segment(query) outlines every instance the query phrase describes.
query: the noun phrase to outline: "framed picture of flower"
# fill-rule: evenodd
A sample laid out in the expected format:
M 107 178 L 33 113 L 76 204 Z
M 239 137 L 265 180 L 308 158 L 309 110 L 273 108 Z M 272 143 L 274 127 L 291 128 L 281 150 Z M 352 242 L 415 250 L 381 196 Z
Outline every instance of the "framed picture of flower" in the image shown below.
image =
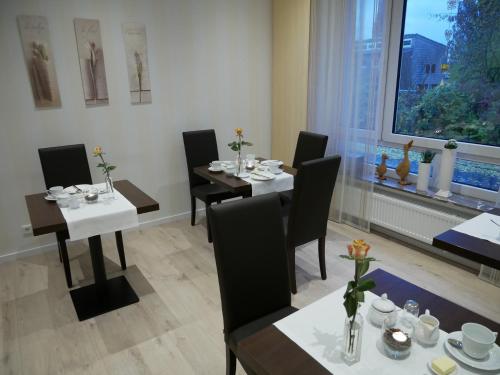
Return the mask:
M 46 17 L 40 16 L 35 16 L 19 15 L 17 19 L 25 60 L 35 105 L 38 108 L 61 107 L 61 101 L 49 36 L 48 22 Z
M 122 25 L 122 32 L 124 40 L 126 58 L 131 100 L 131 104 L 152 103 L 151 87 L 149 73 L 149 68 L 147 50 L 146 30 L 145 25 L 133 23 L 126 23 Z
M 98 20 L 75 18 L 74 23 L 80 68 L 85 101 L 86 105 L 91 105 L 108 104 L 109 102 L 105 69 L 104 55 L 100 31 L 100 25 Z

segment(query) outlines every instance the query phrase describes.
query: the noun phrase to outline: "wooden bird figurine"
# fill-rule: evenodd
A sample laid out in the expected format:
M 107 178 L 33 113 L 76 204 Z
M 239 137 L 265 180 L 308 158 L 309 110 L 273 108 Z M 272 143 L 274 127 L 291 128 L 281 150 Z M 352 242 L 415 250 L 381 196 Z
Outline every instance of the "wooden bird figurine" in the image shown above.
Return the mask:
M 387 171 L 386 160 L 388 159 L 388 155 L 385 153 L 384 152 L 381 156 L 381 161 L 380 165 L 376 167 L 376 171 L 378 179 L 383 180 L 384 180 L 387 178 L 383 175 L 385 175 Z
M 407 185 L 411 183 L 407 181 L 406 180 L 406 179 L 409 173 L 410 167 L 410 161 L 408 156 L 408 152 L 411 147 L 412 147 L 413 141 L 414 140 L 412 140 L 407 143 L 409 144 L 404 145 L 404 158 L 399 164 L 396 169 L 396 173 L 399 175 L 400 179 L 399 184 L 402 185 Z

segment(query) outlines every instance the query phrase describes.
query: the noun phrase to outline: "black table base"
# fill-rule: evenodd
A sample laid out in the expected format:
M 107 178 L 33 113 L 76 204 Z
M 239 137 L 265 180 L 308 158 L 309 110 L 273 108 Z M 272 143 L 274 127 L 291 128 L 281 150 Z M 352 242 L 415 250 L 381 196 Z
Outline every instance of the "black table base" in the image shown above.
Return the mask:
M 138 302 L 139 298 L 125 277 L 121 276 L 107 280 L 106 276 L 105 267 L 100 236 L 94 236 L 89 238 L 89 244 L 95 283 L 87 286 L 69 291 L 79 320 L 79 322 Z
M 124 276 L 120 276 L 105 281 L 104 288 L 99 288 L 94 284 L 76 289 L 70 291 L 71 296 L 79 321 L 86 320 L 100 315 L 138 302 L 139 298 Z

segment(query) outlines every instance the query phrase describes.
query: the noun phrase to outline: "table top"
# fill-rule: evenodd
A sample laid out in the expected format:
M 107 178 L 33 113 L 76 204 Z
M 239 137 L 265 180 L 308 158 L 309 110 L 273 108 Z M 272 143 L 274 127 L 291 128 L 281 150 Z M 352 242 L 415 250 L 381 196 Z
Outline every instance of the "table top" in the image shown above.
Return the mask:
M 270 325 L 253 335 L 243 340 L 238 347 L 238 356 L 257 374 L 300 374 L 317 375 L 330 374 L 327 370 L 278 329 L 274 325 Z M 387 293 L 396 305 L 403 306 L 406 300 L 410 298 L 415 299 L 423 308 L 429 308 L 440 321 L 440 329 L 446 332 L 453 332 L 461 329 L 461 325 L 466 322 L 476 322 L 487 326 L 494 331 L 500 331 L 500 324 L 490 320 L 404 280 L 381 269 L 378 269 L 365 276 L 374 280 L 377 286 L 370 291 L 378 295 Z M 500 343 L 500 336 L 496 342 Z
M 234 193 L 251 193 L 251 184 L 239 178 L 232 176 L 228 176 L 225 172 L 219 173 L 213 173 L 208 170 L 209 165 L 206 165 L 193 168 L 194 173 L 208 180 L 221 185 L 222 186 Z M 284 171 L 292 175 L 296 175 L 297 172 L 295 168 L 289 166 L 283 165 L 282 168 Z M 260 158 L 256 158 L 256 160 L 264 160 L 266 159 Z
M 33 231 L 34 236 L 67 230 L 67 226 L 63 215 L 56 203 L 45 200 L 45 193 L 39 193 L 25 196 L 27 206 Z M 128 180 L 121 180 L 114 182 L 114 187 L 128 200 L 137 208 L 137 213 L 141 214 L 153 211 L 159 210 L 159 204 L 153 199 L 142 191 Z
M 500 270 L 500 245 L 494 243 L 483 239 L 477 238 L 451 229 L 433 238 L 433 245 L 443 250 L 451 252 L 460 256 L 496 269 Z M 488 212 L 495 215 L 500 215 L 500 208 L 496 208 Z

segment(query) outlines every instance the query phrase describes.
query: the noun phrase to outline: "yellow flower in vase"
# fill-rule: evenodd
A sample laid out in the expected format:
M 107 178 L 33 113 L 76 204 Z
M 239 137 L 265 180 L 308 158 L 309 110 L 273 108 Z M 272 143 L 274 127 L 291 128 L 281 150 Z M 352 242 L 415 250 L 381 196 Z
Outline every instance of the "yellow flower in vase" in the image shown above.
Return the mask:
M 238 175 L 240 175 L 241 171 L 241 150 L 242 146 L 252 146 L 252 142 L 243 141 L 243 129 L 238 127 L 239 128 L 235 128 L 235 132 L 237 137 L 237 140 L 230 143 L 228 145 L 231 149 L 232 150 L 238 153 Z

